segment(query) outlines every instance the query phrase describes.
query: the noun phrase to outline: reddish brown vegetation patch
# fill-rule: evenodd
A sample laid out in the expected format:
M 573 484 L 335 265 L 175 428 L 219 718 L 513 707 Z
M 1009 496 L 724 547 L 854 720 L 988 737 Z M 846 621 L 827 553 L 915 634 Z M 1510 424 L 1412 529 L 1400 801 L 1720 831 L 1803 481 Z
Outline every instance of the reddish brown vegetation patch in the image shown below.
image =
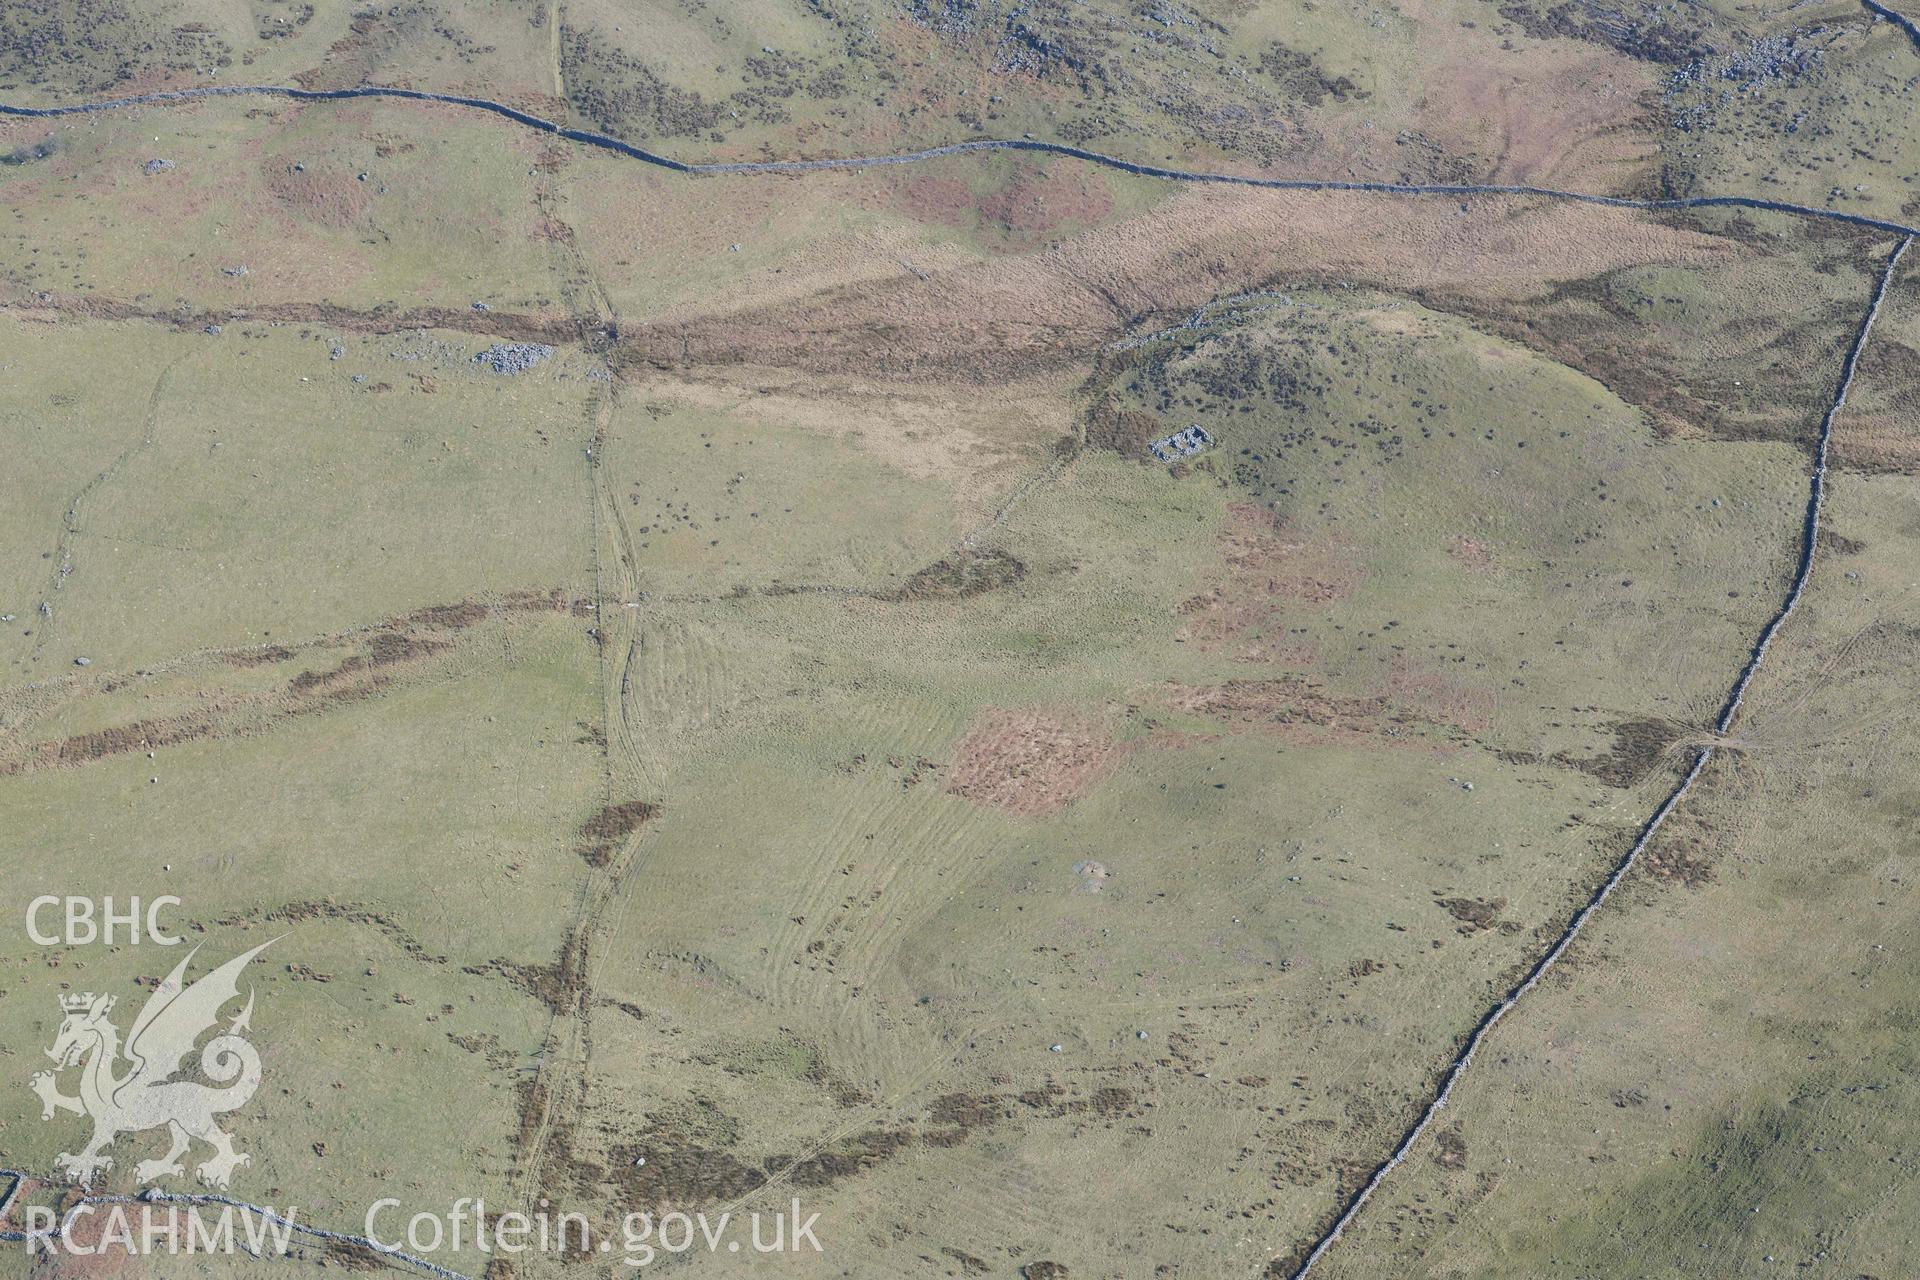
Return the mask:
M 1862 353 L 1859 364 L 1859 373 L 1873 389 L 1889 396 L 1894 407 L 1909 412 L 1920 407 L 1920 351 L 1896 339 L 1877 335 Z
M 1116 766 L 1125 749 L 1099 728 L 1032 710 L 989 709 L 978 716 L 955 746 L 947 790 L 952 794 L 1029 817 L 1058 811 L 1087 791 Z
M 974 199 L 970 184 L 958 178 L 929 175 L 918 175 L 901 182 L 893 206 L 919 221 L 952 226 L 965 225 L 971 221 Z
M 649 803 L 637 800 L 608 805 L 589 818 L 581 827 L 576 850 L 590 866 L 607 866 L 620 842 L 656 815 L 657 807 Z
M 767 1171 L 747 1163 L 728 1152 L 669 1137 L 650 1135 L 646 1141 L 614 1149 L 613 1176 L 623 1209 L 654 1211 L 701 1207 L 717 1202 L 734 1200 L 751 1193 L 767 1182 Z M 634 1163 L 643 1156 L 645 1164 Z
M 772 1154 L 750 1161 L 730 1150 L 731 1141 L 716 1138 L 699 1126 L 651 1117 L 637 1140 L 613 1147 L 608 1169 L 576 1159 L 565 1141 L 576 1187 L 591 1179 L 611 1182 L 624 1209 L 658 1212 L 675 1209 L 691 1210 L 751 1194 L 777 1176 L 803 1188 L 825 1188 L 870 1170 L 919 1145 L 949 1149 L 1018 1115 L 1050 1119 L 1085 1117 L 1111 1127 L 1144 1114 L 1132 1090 L 1106 1085 L 1083 1097 L 1057 1084 L 1015 1094 L 948 1093 L 932 1101 L 922 1123 L 871 1129 L 844 1135 L 803 1156 Z
M 371 185 L 348 170 L 329 165 L 310 165 L 297 172 L 278 158 L 267 163 L 263 180 L 266 188 L 294 219 L 340 230 L 355 225 L 363 219 L 372 202 Z
M 550 214 L 543 213 L 538 219 L 531 233 L 531 238 L 538 241 L 564 245 L 573 245 L 575 238 L 575 233 L 569 224 Z
M 787 1166 L 789 1178 L 795 1185 L 806 1188 L 825 1188 L 847 1177 L 861 1173 L 889 1159 L 914 1141 L 915 1135 L 910 1129 L 874 1129 L 842 1140 L 826 1151 L 821 1151 L 789 1164 L 784 1156 L 775 1159 L 775 1167 Z
M 861 283 L 826 282 L 806 296 L 757 299 L 724 289 L 694 313 L 623 327 L 614 361 L 620 370 L 735 363 L 940 383 L 966 381 L 989 386 L 1030 374 L 1054 374 L 1144 314 L 1188 312 L 1216 298 L 1267 286 L 1278 280 L 1376 282 L 1396 292 L 1439 287 L 1520 289 L 1547 277 L 1591 276 L 1614 267 L 1661 261 L 1697 261 L 1731 252 L 1727 242 L 1652 221 L 1641 214 L 1552 204 L 1514 207 L 1495 218 L 1440 217 L 1434 205 L 1301 193 L 1194 190 L 1172 194 L 1150 213 L 1103 224 L 1041 253 L 1003 255 L 927 275 L 904 272 Z M 1544 268 L 1528 247 L 1558 246 Z
M 531 612 L 550 611 L 566 613 L 571 616 L 584 618 L 596 616 L 596 602 L 592 598 L 570 596 L 557 587 L 544 592 L 531 589 L 516 590 L 505 597 L 505 605 L 510 610 Z
M 1296 674 L 1265 680 L 1231 680 L 1207 687 L 1173 683 L 1161 691 L 1166 704 L 1186 713 L 1203 715 L 1238 730 L 1273 733 L 1299 745 L 1434 745 L 1432 730 L 1439 730 L 1449 740 L 1462 740 L 1468 731 L 1485 725 L 1480 717 L 1463 723 L 1457 708 L 1434 700 L 1410 700 L 1387 693 L 1348 697 L 1330 693 L 1317 682 Z
M 1462 684 L 1423 668 L 1406 655 L 1395 655 L 1388 680 L 1389 695 L 1396 706 L 1414 713 L 1425 719 L 1454 726 L 1476 734 L 1486 733 L 1491 727 L 1497 703 L 1491 692 Z
M 183 716 L 171 718 L 139 721 L 70 737 L 60 743 L 54 753 L 58 764 L 79 764 L 94 761 L 110 755 L 139 750 L 150 750 L 207 736 L 214 727 L 210 719 L 196 716 Z
M 1920 473 L 1920 432 L 1915 426 L 1919 414 L 1894 412 L 1868 412 L 1846 414 L 1836 425 L 1833 442 L 1834 458 L 1837 465 L 1862 472 L 1907 475 Z
M 221 927 L 249 927 L 255 923 L 301 923 L 317 920 L 338 921 L 378 930 L 412 959 L 431 964 L 446 964 L 448 956 L 430 952 L 391 916 L 361 904 L 335 902 L 330 900 L 309 900 L 284 904 L 277 907 L 240 912 L 214 921 Z
M 370 697 L 454 647 L 458 634 L 493 615 L 495 608 L 474 601 L 426 607 L 364 633 L 351 633 L 295 646 L 279 645 L 246 648 L 218 655 L 224 664 L 243 669 L 290 661 L 305 654 L 315 658 L 353 646 L 358 649 L 328 666 L 302 670 L 277 691 L 238 693 L 214 691 L 192 712 L 166 717 L 152 717 L 51 741 L 21 742 L 16 738 L 0 743 L 0 777 L 42 768 L 80 766 L 112 756 L 199 740 L 252 732 L 279 718 L 308 714 Z M 575 617 L 593 617 L 596 604 L 590 599 L 578 599 L 556 588 L 548 591 L 520 590 L 507 594 L 497 608 L 503 612 L 559 612 Z M 101 690 L 110 693 L 116 686 L 110 683 Z
M 1353 561 L 1345 547 L 1329 538 L 1304 540 L 1267 508 L 1246 502 L 1231 505 L 1221 542 L 1228 570 L 1243 584 L 1283 600 L 1320 606 L 1349 598 L 1364 576 L 1364 568 Z
M 373 636 L 365 653 L 348 656 L 332 669 L 324 672 L 303 671 L 289 682 L 288 692 L 302 698 L 319 692 L 336 690 L 347 682 L 360 682 L 379 669 L 431 655 L 445 649 L 445 644 L 432 640 L 418 638 L 393 631 L 380 631 Z
M 1343 741 L 1354 735 L 1372 737 L 1389 711 L 1385 697 L 1340 697 L 1324 693 L 1315 682 L 1294 675 L 1270 680 L 1231 680 L 1214 686 L 1169 685 L 1168 700 L 1181 711 L 1200 714 L 1238 727 L 1296 731 L 1288 735 L 1304 741 L 1329 742 Z
M 387 1269 L 391 1261 L 385 1256 L 359 1243 L 342 1239 L 328 1239 L 323 1250 L 328 1264 L 356 1271 L 371 1271 Z
M 990 1096 L 985 1097 L 956 1092 L 938 1097 L 929 1108 L 928 1119 L 930 1125 L 941 1130 L 971 1130 L 991 1127 L 1012 1113 L 1004 1100 Z
M 1671 720 L 1645 717 L 1613 722 L 1607 726 L 1615 738 L 1611 751 L 1594 756 L 1576 757 L 1561 751 L 1547 758 L 1553 763 L 1585 773 L 1615 787 L 1629 787 L 1637 784 L 1662 764 L 1671 749 L 1688 731 L 1687 727 Z M 1542 757 L 1525 753 L 1509 752 L 1502 756 L 1511 763 L 1537 763 Z
M 1498 930 L 1508 934 L 1521 932 L 1524 927 L 1514 922 L 1500 920 L 1508 900 L 1499 897 L 1489 898 L 1448 897 L 1436 899 L 1436 903 L 1459 923 L 1457 932 L 1467 936 L 1483 931 Z
M 891 206 L 918 221 L 956 227 L 986 226 L 1002 232 L 1014 243 L 1027 246 L 1069 229 L 1082 228 L 1110 216 L 1114 208 L 1111 192 L 1101 173 L 1079 164 L 1049 164 L 1021 167 L 1004 183 L 991 191 L 976 192 L 972 184 L 959 178 L 918 174 L 897 184 Z
M 1448 555 L 1468 569 L 1481 573 L 1492 573 L 1498 570 L 1490 547 L 1484 540 L 1466 535 L 1459 535 L 1448 546 Z
M 289 660 L 294 656 L 294 651 L 283 646 L 274 645 L 261 648 L 229 652 L 223 655 L 223 660 L 231 666 L 239 668 L 248 668 L 272 664 Z
M 1027 570 L 1024 563 L 1003 550 L 989 548 L 980 550 L 963 550 L 915 572 L 891 598 L 900 601 L 923 599 L 959 599 L 981 594 L 1017 583 L 1025 577 Z
M 980 202 L 981 215 L 1019 239 L 1033 241 L 1068 228 L 1080 227 L 1099 221 L 1113 213 L 1113 198 L 1104 177 L 1099 171 L 1080 164 L 1050 164 L 1045 171 L 1025 171 Z
M 471 601 L 464 601 L 456 604 L 433 606 L 419 610 L 408 616 L 407 621 L 419 625 L 452 630 L 463 629 L 475 625 L 490 615 L 486 605 Z
M 1690 888 L 1697 888 L 1712 882 L 1727 837 L 1696 812 L 1678 812 L 1664 825 L 1644 852 L 1639 864 L 1641 871 L 1659 881 Z
M 1150 441 L 1163 434 L 1159 419 L 1142 409 L 1124 407 L 1106 398 L 1089 413 L 1086 425 L 1086 443 L 1093 448 L 1104 448 L 1128 458 L 1145 459 L 1149 457 L 1147 446 Z
M 1436 1141 L 1432 1157 L 1435 1164 L 1448 1171 L 1458 1171 L 1467 1168 L 1468 1147 L 1461 1125 L 1457 1123 L 1435 1130 Z
M 328 303 L 294 302 L 262 303 L 239 308 L 161 308 L 109 297 L 41 294 L 6 299 L 5 306 L 27 316 L 73 316 L 103 320 L 148 320 L 195 332 L 212 322 L 224 325 L 253 321 L 287 324 L 307 323 L 344 332 L 386 334 L 422 329 L 445 329 L 505 340 L 562 344 L 579 340 L 580 328 L 569 316 L 430 307 L 402 309 L 384 306 L 364 311 Z
M 466 967 L 463 971 L 474 976 L 499 975 L 546 1005 L 557 1016 L 565 1017 L 575 1009 L 587 987 L 586 970 L 588 956 L 586 942 L 577 933 L 570 936 L 553 962 L 544 965 L 522 964 L 502 959 L 496 959 L 484 965 Z
M 1320 608 L 1350 597 L 1366 572 L 1346 547 L 1331 538 L 1302 538 L 1265 507 L 1241 502 L 1229 508 L 1227 521 L 1219 539 L 1225 565 L 1223 579 L 1209 590 L 1184 602 L 1178 611 L 1186 619 L 1179 636 L 1208 650 L 1229 645 L 1240 660 L 1299 662 L 1310 656 L 1301 645 L 1284 639 L 1284 619 L 1290 609 Z

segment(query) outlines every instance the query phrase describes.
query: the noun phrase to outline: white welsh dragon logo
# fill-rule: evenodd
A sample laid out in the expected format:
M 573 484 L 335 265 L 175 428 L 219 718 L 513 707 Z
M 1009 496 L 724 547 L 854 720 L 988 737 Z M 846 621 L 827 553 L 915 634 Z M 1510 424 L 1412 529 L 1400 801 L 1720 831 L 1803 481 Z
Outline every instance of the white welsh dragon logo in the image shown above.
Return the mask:
M 200 1072 L 224 1088 L 174 1078 L 201 1035 L 217 1023 L 222 1007 L 238 996 L 237 975 L 269 942 L 238 956 L 186 987 L 182 980 L 194 953 L 189 953 L 156 988 L 134 1021 L 123 1049 L 118 1029 L 108 1019 L 114 998 L 90 993 L 60 996 L 65 1017 L 48 1055 L 59 1067 L 34 1074 L 30 1085 L 43 1101 L 43 1120 L 63 1111 L 90 1116 L 95 1126 L 90 1140 L 80 1154 L 60 1153 L 55 1164 L 71 1181 L 85 1184 L 114 1163 L 103 1151 L 120 1134 L 167 1126 L 172 1146 L 163 1159 L 141 1161 L 134 1175 L 141 1184 L 185 1172 L 180 1160 L 195 1138 L 213 1147 L 213 1154 L 195 1170 L 200 1183 L 226 1188 L 235 1169 L 251 1158 L 234 1150 L 231 1137 L 214 1124 L 215 1115 L 241 1108 L 254 1094 L 262 1078 L 259 1053 L 240 1033 L 248 1029 L 253 1005 L 252 993 L 227 1030 L 208 1041 L 199 1055 Z M 81 1070 L 77 1098 L 58 1092 L 56 1071 L 78 1066 Z M 122 1055 L 131 1067 L 124 1075 L 115 1072 Z

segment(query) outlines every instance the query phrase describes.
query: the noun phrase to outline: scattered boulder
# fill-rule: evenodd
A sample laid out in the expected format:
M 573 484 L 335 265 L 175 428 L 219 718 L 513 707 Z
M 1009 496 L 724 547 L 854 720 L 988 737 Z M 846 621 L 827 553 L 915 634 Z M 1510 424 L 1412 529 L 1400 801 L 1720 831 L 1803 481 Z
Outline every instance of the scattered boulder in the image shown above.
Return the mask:
M 554 348 L 546 344 L 532 343 L 499 343 L 474 356 L 474 362 L 485 364 L 497 373 L 513 375 L 525 372 L 554 354 Z

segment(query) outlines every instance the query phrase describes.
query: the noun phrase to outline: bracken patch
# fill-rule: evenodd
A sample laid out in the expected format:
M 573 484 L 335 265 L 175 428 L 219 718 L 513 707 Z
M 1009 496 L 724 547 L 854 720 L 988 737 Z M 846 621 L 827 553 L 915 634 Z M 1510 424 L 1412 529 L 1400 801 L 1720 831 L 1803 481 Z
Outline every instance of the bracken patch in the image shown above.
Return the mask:
M 996 549 L 973 550 L 967 549 L 936 562 L 914 573 L 893 596 L 894 600 L 955 599 L 966 598 L 1018 583 L 1028 573 L 1025 564 L 1007 552 Z
M 588 819 L 580 829 L 576 850 L 590 866 L 607 866 L 620 842 L 658 814 L 657 806 L 647 802 L 635 800 L 607 805 Z
M 1103 731 L 1070 717 L 1058 717 L 1035 710 L 990 709 L 981 714 L 954 747 L 947 791 L 964 798 L 1022 815 L 1035 816 L 1059 811 L 1088 790 L 1117 766 L 1124 749 Z
M 1302 538 L 1266 508 L 1249 502 L 1231 505 L 1219 542 L 1225 569 L 1218 581 L 1206 591 L 1183 602 L 1177 611 L 1184 620 L 1179 636 L 1205 650 L 1228 647 L 1239 660 L 1304 665 L 1313 655 L 1303 645 L 1284 639 L 1284 620 L 1290 611 L 1321 608 L 1349 597 L 1365 576 L 1364 568 L 1344 546 L 1329 538 Z

